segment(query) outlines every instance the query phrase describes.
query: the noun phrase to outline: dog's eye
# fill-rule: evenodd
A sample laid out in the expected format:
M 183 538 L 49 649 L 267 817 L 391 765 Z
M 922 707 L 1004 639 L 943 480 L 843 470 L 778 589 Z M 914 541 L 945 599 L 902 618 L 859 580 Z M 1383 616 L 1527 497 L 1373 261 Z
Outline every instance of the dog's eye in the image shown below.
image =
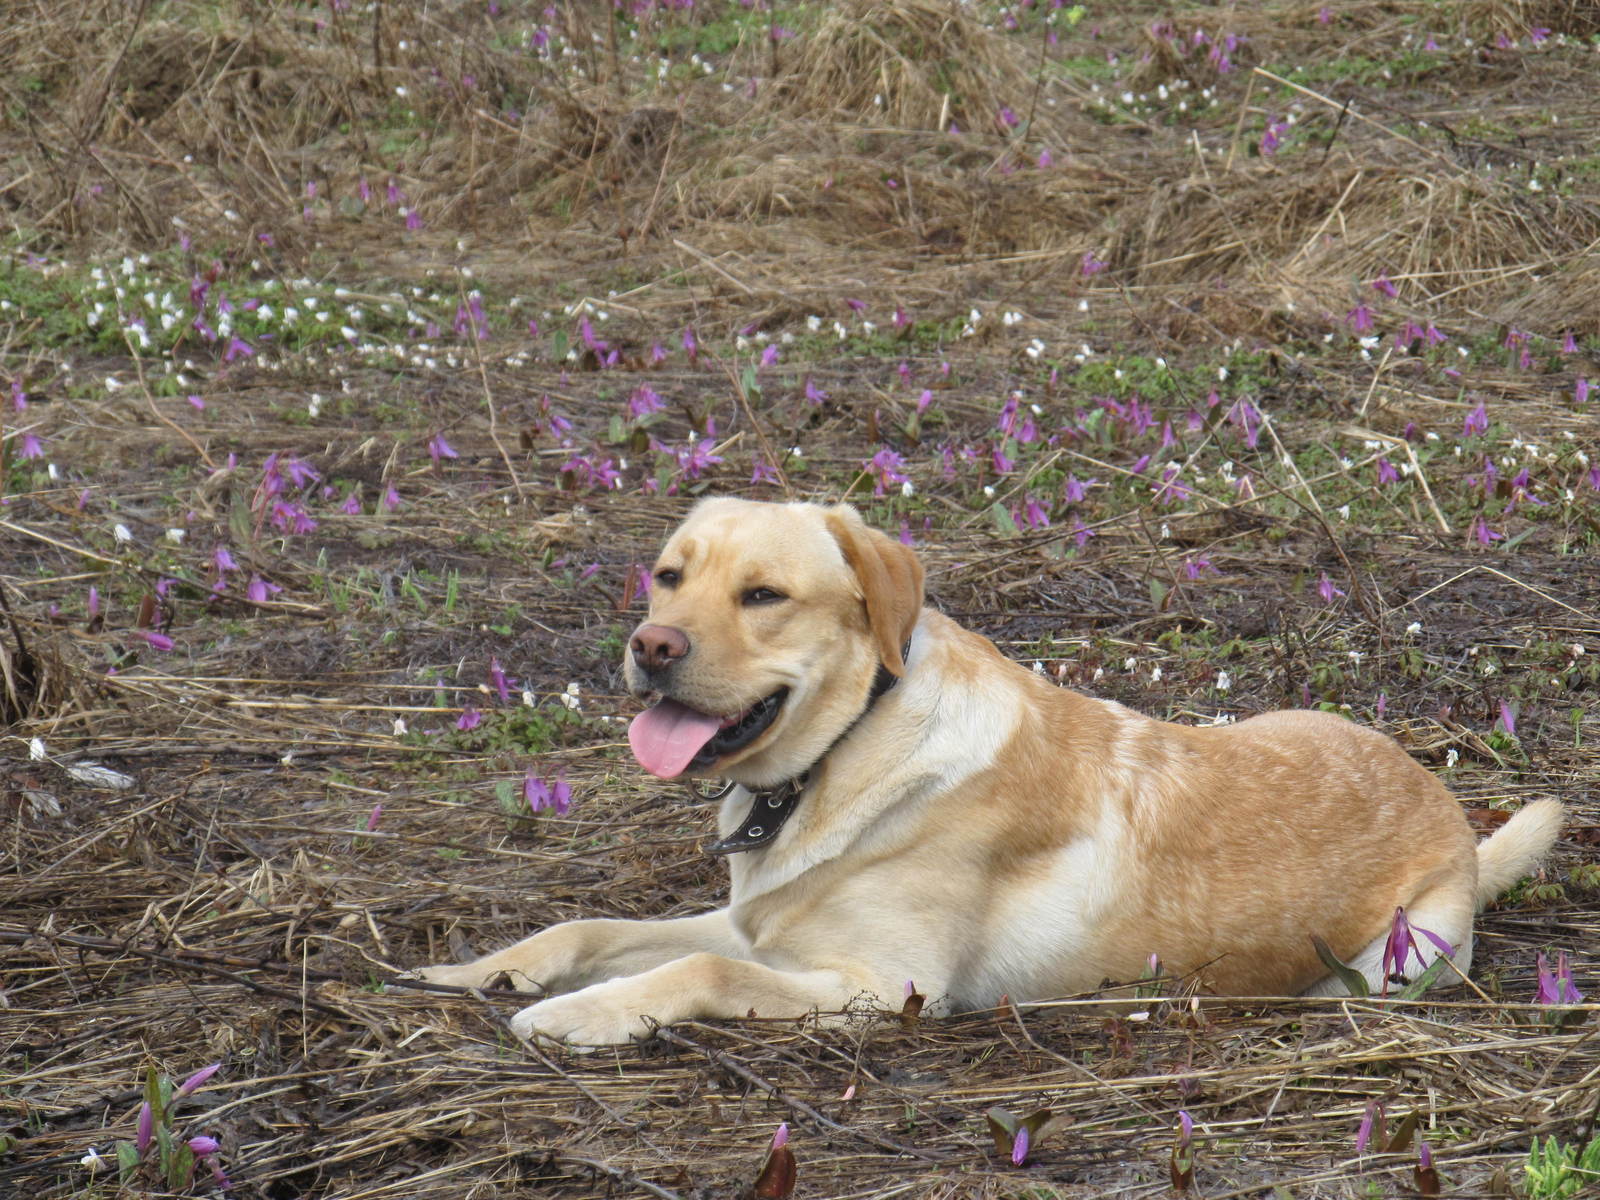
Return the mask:
M 742 601 L 745 606 L 755 606 L 772 604 L 787 599 L 785 595 L 773 589 L 765 587 L 755 587 L 743 593 Z
M 681 581 L 681 576 L 678 571 L 670 569 L 659 569 L 654 574 L 654 579 L 657 584 L 669 588 L 676 588 Z

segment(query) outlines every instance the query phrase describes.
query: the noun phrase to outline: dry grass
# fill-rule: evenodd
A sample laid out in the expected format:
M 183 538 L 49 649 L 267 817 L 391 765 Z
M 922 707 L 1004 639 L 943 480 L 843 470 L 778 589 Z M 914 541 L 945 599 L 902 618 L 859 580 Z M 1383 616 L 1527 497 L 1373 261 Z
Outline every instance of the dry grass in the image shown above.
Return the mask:
M 28 6 L 0 29 L 0 210 L 15 239 L 0 288 L 27 277 L 28 262 L 156 252 L 234 288 L 266 278 L 347 282 L 369 306 L 416 286 L 443 332 L 396 334 L 386 359 L 325 342 L 229 365 L 192 337 L 181 388 L 147 359 L 49 341 L 45 320 L 0 319 L 0 366 L 34 395 L 6 424 L 0 528 L 0 784 L 0 1195 L 90 1196 L 82 1154 L 133 1136 L 142 1074 L 225 1064 L 180 1125 L 218 1136 L 239 1194 L 262 1200 L 741 1194 L 779 1121 L 789 1121 L 806 1197 L 1164 1196 L 1177 1109 L 1199 1127 L 1199 1196 L 1356 1196 L 1409 1189 L 1415 1154 L 1354 1153 L 1366 1103 L 1417 1116 L 1455 1195 L 1520 1180 L 1530 1136 L 1589 1137 L 1600 1095 L 1590 1022 L 1556 1027 L 1531 1003 L 1536 952 L 1568 949 L 1586 987 L 1600 958 L 1594 908 L 1600 719 L 1571 643 L 1600 653 L 1600 577 L 1582 567 L 1600 531 L 1577 453 L 1600 462 L 1600 429 L 1571 395 L 1593 354 L 1556 355 L 1560 334 L 1600 330 L 1593 51 L 1526 41 L 1529 28 L 1594 33 L 1593 4 L 1357 3 L 1190 9 L 1138 4 L 1012 35 L 968 4 L 875 0 L 763 16 L 712 4 L 646 16 L 649 54 L 614 53 L 598 7 L 561 4 L 546 31 L 576 48 L 552 60 L 529 47 L 544 7 L 180 3 Z M 680 915 L 715 903 L 726 889 L 693 798 L 644 780 L 623 753 L 615 645 L 637 615 L 629 578 L 681 514 L 685 497 L 643 491 L 648 442 L 609 423 L 643 381 L 669 405 L 653 434 L 677 446 L 717 416 L 718 490 L 775 498 L 782 488 L 745 482 L 767 446 L 805 448 L 786 468 L 796 495 L 855 497 L 920 543 L 937 605 L 1067 683 L 1184 721 L 1324 700 L 1382 724 L 1456 788 L 1475 822 L 1544 795 L 1570 802 L 1570 830 L 1548 872 L 1482 919 L 1473 984 L 1431 1003 L 1156 1000 L 1142 1022 L 1115 1022 L 1078 1001 L 917 1023 L 863 1010 L 844 1026 L 753 1021 L 679 1027 L 628 1053 L 556 1059 L 515 1043 L 503 1024 L 516 997 L 435 995 L 393 976 L 570 917 Z M 1159 508 L 1127 438 L 1062 435 L 1007 474 L 990 457 L 1000 403 L 1020 388 L 1049 432 L 1066 429 L 1158 356 L 1187 376 L 1150 400 L 1199 470 L 1253 476 L 1255 498 L 1222 486 Z M 1362 301 L 1496 345 L 1510 325 L 1542 338 L 1535 368 L 1479 354 L 1457 380 L 1424 355 L 1360 354 L 1343 316 Z M 247 535 L 265 457 L 301 457 L 364 500 L 354 516 L 319 498 L 317 533 Z M 1238 350 L 1271 432 L 1248 448 L 1204 395 Z M 1024 1171 L 995 1156 L 981 1116 L 991 1104 L 1058 1114 Z M 1049 527 L 997 538 L 992 509 L 1059 492 L 1068 471 L 1099 486 Z M 1486 454 L 1514 465 L 1537 442 L 1538 511 L 1473 491 Z M 567 771 L 579 801 L 566 818 L 502 808 L 528 768 Z M 543 350 L 587 297 L 621 370 Z M 216 543 L 285 590 L 262 601 L 212 589 Z M 557 471 L 578 451 L 632 461 L 625 491 L 586 490 Z M 916 496 L 872 498 L 862 465 L 881 448 L 905 455 Z M 450 337 L 450 312 L 479 283 L 500 308 L 486 342 Z M 1377 455 L 1414 456 L 1429 490 L 1373 487 Z M 534 708 L 499 704 L 487 685 L 493 655 L 533 693 Z M 752 390 L 742 374 L 758 330 L 784 350 Z M 1242 37 L 1229 72 L 1193 48 L 1195 33 Z M 1477 545 L 1467 522 L 1486 513 L 1518 544 L 1511 554 Z M 1521 705 L 1518 757 L 1489 732 L 1508 696 Z M 58 477 L 17 458 L 23 428 L 45 434 Z M 1496 432 L 1450 454 L 1480 400 Z M 1276 157 L 1258 153 L 1263 127 L 1297 117 Z M 1091 343 L 1101 381 L 1079 385 L 1071 355 Z M 544 401 L 575 422 L 573 446 L 552 436 Z M 489 714 L 481 733 L 453 727 L 468 700 Z M 424 444 L 444 431 L 461 457 L 432 463 Z M 385 190 L 392 179 L 422 223 L 409 230 Z M 1096 536 L 1080 551 L 1064 533 L 1081 516 Z M 704 350 L 692 363 L 676 347 L 691 324 Z M 175 220 L 201 251 L 177 256 Z M 1408 423 L 1445 440 L 1400 442 Z M 1320 603 L 1319 576 L 1350 594 Z M 941 446 L 976 450 L 943 469 Z M 152 622 L 179 644 L 151 649 Z

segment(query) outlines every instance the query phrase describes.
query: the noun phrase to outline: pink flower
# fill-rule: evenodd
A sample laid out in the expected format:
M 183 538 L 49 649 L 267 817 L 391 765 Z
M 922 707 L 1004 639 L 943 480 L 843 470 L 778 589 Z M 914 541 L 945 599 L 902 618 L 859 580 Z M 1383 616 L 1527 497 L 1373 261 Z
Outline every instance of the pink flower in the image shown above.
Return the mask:
M 1084 253 L 1080 261 L 1080 272 L 1082 276 L 1087 278 L 1104 271 L 1108 268 L 1108 262 L 1100 259 L 1091 251 Z
M 1535 1002 L 1545 1006 L 1579 1004 L 1584 1001 L 1584 994 L 1576 987 L 1566 953 L 1563 949 L 1559 954 L 1557 970 L 1552 973 L 1542 952 L 1537 955 L 1538 986 Z
M 359 488 L 351 491 L 341 506 L 341 511 L 347 515 L 360 515 L 362 511 L 359 494 Z
M 427 449 L 434 466 L 437 467 L 442 459 L 457 459 L 459 456 L 446 440 L 442 433 L 437 433 L 427 442 Z
M 1577 379 L 1574 390 L 1574 402 L 1579 405 L 1586 404 L 1589 399 L 1591 387 L 1590 382 L 1587 377 Z
M 1504 535 L 1492 529 L 1480 515 L 1474 520 L 1470 532 L 1481 545 L 1492 546 L 1495 541 L 1503 540 Z
M 386 509 L 391 512 L 395 511 L 401 506 L 402 500 L 396 488 L 392 484 L 387 487 L 382 501 Z
M 154 1113 L 149 1101 L 144 1101 L 141 1106 L 138 1116 L 136 1131 L 135 1148 L 141 1157 L 147 1152 L 153 1140 L 154 1128 Z
M 1018 1127 L 1014 1135 L 1011 1156 L 1011 1160 L 1014 1166 L 1021 1167 L 1026 1160 L 1030 1146 L 1031 1134 L 1026 1124 Z
M 1374 311 L 1364 304 L 1359 304 L 1346 313 L 1345 321 L 1356 334 L 1367 334 L 1374 328 Z
M 1331 604 L 1336 597 L 1344 597 L 1346 593 L 1334 585 L 1326 572 L 1322 572 L 1317 583 L 1317 591 L 1324 604 Z
M 1370 284 L 1374 290 L 1391 299 L 1396 298 L 1398 294 L 1396 287 L 1386 274 L 1381 274 Z
M 775 1150 L 786 1145 L 789 1139 L 789 1131 L 787 1123 L 780 1123 L 773 1137 L 771 1148 Z
M 1574 354 L 1578 352 L 1578 347 L 1574 333 L 1570 328 L 1565 332 L 1561 348 L 1562 353 L 1567 354 Z
M 189 1138 L 186 1143 L 189 1148 L 197 1157 L 204 1158 L 217 1153 L 220 1148 L 220 1143 L 214 1138 L 204 1135 L 199 1135 Z
M 1516 723 L 1517 709 L 1503 699 L 1499 703 L 1499 722 L 1504 732 L 1512 736 L 1516 736 Z
M 207 1083 L 221 1068 L 222 1064 L 218 1062 L 201 1068 L 185 1079 L 180 1085 L 175 1094 L 174 1099 L 180 1099 L 192 1094 Z
M 1400 475 L 1396 467 L 1385 457 L 1380 456 L 1376 462 L 1378 482 L 1381 485 L 1393 484 L 1399 481 Z
M 43 444 L 39 438 L 31 432 L 22 433 L 19 454 L 21 458 L 30 460 L 41 458 L 44 454 Z
M 380 803 L 374 805 L 369 814 L 365 826 L 365 831 L 369 833 L 373 832 L 377 829 L 381 819 L 383 811 L 383 805 Z
M 167 635 L 154 631 L 141 631 L 140 634 L 152 649 L 163 652 L 171 651 L 174 647 L 174 640 Z
M 564 777 L 566 768 L 561 768 L 553 780 L 540 776 L 530 767 L 525 774 L 524 785 L 524 795 L 532 812 L 536 813 L 548 807 L 558 816 L 565 816 L 570 809 L 572 798 L 571 787 Z
M 804 396 L 807 402 L 813 405 L 819 405 L 829 397 L 827 392 L 817 387 L 813 379 L 808 375 L 805 380 L 804 391 Z
M 271 595 L 281 592 L 282 588 L 278 585 L 274 584 L 260 576 L 252 576 L 247 588 L 247 597 L 250 602 L 258 604 L 266 603 Z
M 1414 955 L 1420 966 L 1426 967 L 1429 963 L 1416 941 L 1415 934 L 1421 934 L 1428 940 L 1446 957 L 1453 957 L 1455 950 L 1444 939 L 1434 932 L 1412 924 L 1408 921 L 1403 906 L 1397 906 L 1389 935 L 1386 941 L 1381 967 L 1384 982 L 1381 994 L 1386 995 L 1391 974 L 1404 974 L 1407 960 Z
M 772 366 L 776 364 L 779 358 L 779 347 L 775 344 L 769 344 L 763 351 L 760 360 L 760 364 L 763 368 Z
M 482 714 L 468 701 L 454 725 L 458 731 L 466 732 L 474 729 L 482 722 Z
M 1465 418 L 1463 426 L 1463 435 L 1467 436 L 1486 433 L 1489 424 L 1484 403 L 1480 402 Z
M 698 352 L 698 342 L 692 326 L 685 326 L 682 335 L 682 345 L 691 364 L 696 361 Z

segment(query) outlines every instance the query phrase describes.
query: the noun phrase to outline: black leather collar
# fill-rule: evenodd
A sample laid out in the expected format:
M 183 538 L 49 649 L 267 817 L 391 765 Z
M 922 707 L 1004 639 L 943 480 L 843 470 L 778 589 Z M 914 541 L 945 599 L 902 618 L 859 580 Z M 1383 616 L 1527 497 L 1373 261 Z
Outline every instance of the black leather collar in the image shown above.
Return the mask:
M 816 762 L 798 775 L 772 788 L 753 792 L 750 811 L 737 830 L 707 847 L 707 853 L 718 857 L 764 847 L 775 839 L 797 807 Z M 880 663 L 866 706 L 851 724 L 817 761 L 821 761 L 872 709 L 880 698 L 897 684 L 898 678 Z M 706 799 L 715 800 L 723 798 L 737 785 L 729 781 L 719 792 Z M 909 655 L 909 641 L 901 654 L 903 663 Z

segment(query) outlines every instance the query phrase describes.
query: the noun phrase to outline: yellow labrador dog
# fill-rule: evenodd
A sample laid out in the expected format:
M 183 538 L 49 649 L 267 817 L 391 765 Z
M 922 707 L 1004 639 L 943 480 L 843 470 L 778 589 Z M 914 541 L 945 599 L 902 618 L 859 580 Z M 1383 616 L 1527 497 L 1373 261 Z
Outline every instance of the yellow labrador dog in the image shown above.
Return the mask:
M 863 998 L 897 1005 L 908 982 L 948 1011 L 1058 996 L 1138 978 L 1151 954 L 1210 993 L 1343 993 L 1312 946 L 1315 934 L 1379 988 L 1394 910 L 1403 905 L 1428 961 L 1447 944 L 1461 973 L 1471 965 L 1473 913 L 1527 872 L 1555 841 L 1563 813 L 1557 801 L 1534 802 L 1478 845 L 1452 795 L 1388 737 L 1326 713 L 1288 710 L 1206 729 L 1169 723 L 1064 689 L 1002 656 L 991 642 L 923 605 L 923 569 L 912 551 L 865 524 L 849 505 L 767 504 L 725 498 L 702 501 L 666 544 L 655 566 L 649 616 L 633 635 L 624 669 L 630 691 L 652 704 L 629 728 L 637 761 L 661 778 L 715 777 L 730 781 L 712 851 L 729 856 L 730 905 L 695 917 L 655 921 L 581 920 L 557 925 L 470 964 L 425 968 L 429 981 L 479 987 L 499 976 L 547 996 L 514 1017 L 517 1032 L 585 1046 L 624 1042 L 678 1019 L 834 1013 Z

